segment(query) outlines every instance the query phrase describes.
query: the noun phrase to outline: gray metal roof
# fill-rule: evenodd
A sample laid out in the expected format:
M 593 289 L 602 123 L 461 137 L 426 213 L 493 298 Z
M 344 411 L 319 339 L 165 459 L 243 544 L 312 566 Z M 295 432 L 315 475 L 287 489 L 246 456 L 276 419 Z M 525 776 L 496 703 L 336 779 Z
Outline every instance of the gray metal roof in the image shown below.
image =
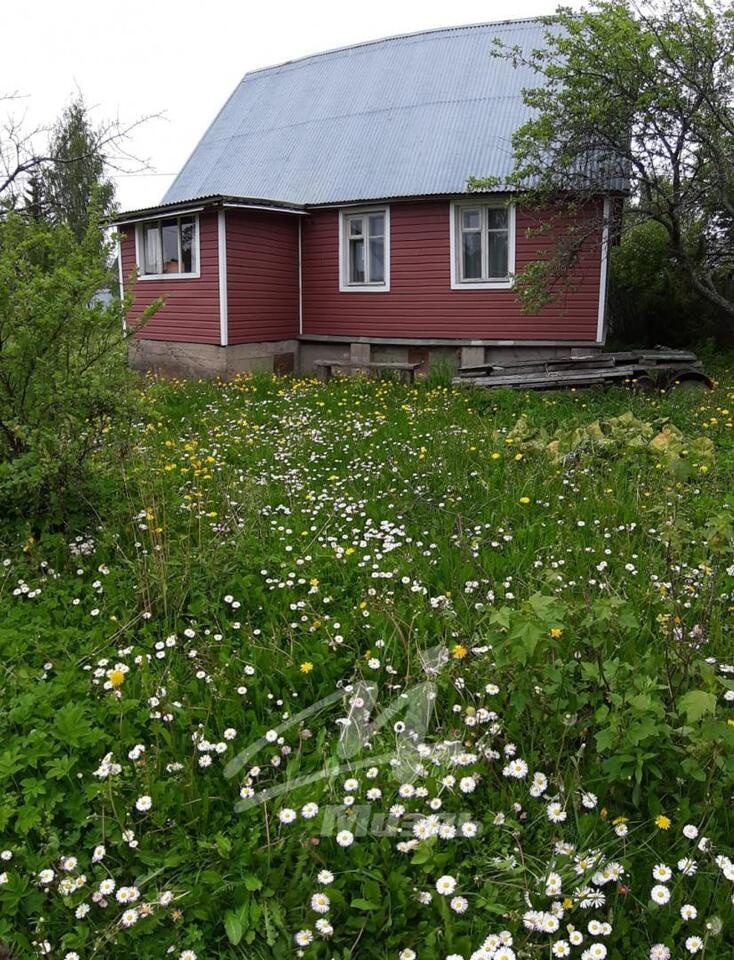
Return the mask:
M 164 204 L 218 195 L 255 198 L 297 204 L 319 204 L 464 192 L 469 175 L 507 177 L 512 169 L 511 135 L 529 114 L 522 100 L 522 88 L 538 83 L 530 70 L 490 56 L 493 37 L 528 51 L 542 46 L 547 25 L 536 19 L 448 28 L 401 36 L 330 51 L 246 74 L 213 122 L 164 197 Z

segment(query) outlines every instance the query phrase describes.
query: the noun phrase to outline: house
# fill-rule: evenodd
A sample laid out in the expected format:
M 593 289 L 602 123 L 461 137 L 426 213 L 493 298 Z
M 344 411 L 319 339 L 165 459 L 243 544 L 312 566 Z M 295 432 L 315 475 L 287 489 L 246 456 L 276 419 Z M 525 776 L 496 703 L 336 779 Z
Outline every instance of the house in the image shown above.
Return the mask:
M 604 342 L 609 198 L 599 197 L 596 208 L 598 231 L 586 244 L 562 295 L 536 315 L 524 315 L 513 289 L 513 276 L 555 242 L 553 232 L 538 234 L 539 217 L 501 185 L 513 168 L 511 136 L 527 115 L 521 90 L 537 81 L 528 70 L 490 56 L 494 37 L 528 51 L 543 45 L 545 24 L 530 19 L 427 31 L 338 49 L 247 73 L 213 121 L 158 207 L 125 213 L 118 217 L 120 278 L 126 289 L 134 282 L 134 304 L 127 321 L 134 326 L 146 304 L 161 296 L 166 303 L 132 339 L 131 364 L 186 375 L 227 375 L 254 368 L 283 372 L 312 370 L 316 358 L 432 363 L 441 356 L 455 366 L 513 354 L 567 355 L 601 348 Z M 469 175 L 497 177 L 501 186 L 478 193 L 467 190 Z

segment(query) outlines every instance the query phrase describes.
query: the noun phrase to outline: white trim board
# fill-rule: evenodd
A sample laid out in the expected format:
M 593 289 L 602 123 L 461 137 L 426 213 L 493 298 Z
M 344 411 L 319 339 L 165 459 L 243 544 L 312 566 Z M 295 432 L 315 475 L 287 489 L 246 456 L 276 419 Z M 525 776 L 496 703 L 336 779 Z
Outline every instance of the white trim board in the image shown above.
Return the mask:
M 303 285 L 302 262 L 302 220 L 298 219 L 298 277 L 299 299 L 299 335 L 303 335 Z
M 218 267 L 219 289 L 220 335 L 220 346 L 228 346 L 228 307 L 227 284 L 226 241 L 226 215 L 224 209 L 219 209 L 218 214 Z
M 123 228 L 127 224 L 135 224 L 147 221 L 167 219 L 174 219 L 178 217 L 185 216 L 201 212 L 205 209 L 203 206 L 198 206 L 167 211 L 164 209 L 157 213 L 138 217 L 132 217 L 128 219 L 115 221 L 111 221 L 110 225 L 118 228 Z
M 124 277 L 122 259 L 122 242 L 120 233 L 118 228 L 116 239 L 117 247 L 118 271 L 119 292 L 120 300 L 122 301 L 124 297 Z M 123 312 L 122 323 L 122 328 L 123 332 L 127 330 L 126 317 Z
M 265 204 L 248 203 L 246 202 L 239 203 L 235 201 L 222 202 L 222 207 L 230 209 L 245 210 L 256 210 L 277 213 L 283 213 L 300 216 L 309 216 L 309 212 L 303 209 L 288 207 L 281 207 Z
M 481 198 L 474 201 L 470 198 L 450 202 L 450 286 L 452 290 L 462 291 L 481 290 L 507 290 L 513 287 L 513 278 L 515 267 L 516 227 L 515 228 L 516 213 L 514 204 L 508 204 L 503 198 L 491 199 Z M 459 259 L 461 251 L 458 247 L 459 230 L 457 221 L 462 208 L 476 208 L 479 207 L 506 207 L 508 211 L 508 279 L 477 281 L 464 281 L 460 280 Z M 484 249 L 484 241 L 481 248 Z
M 339 292 L 354 293 L 386 293 L 390 291 L 390 278 L 391 274 L 390 265 L 390 204 L 345 207 L 339 209 Z M 353 284 L 348 282 L 349 258 L 345 247 L 346 237 L 344 226 L 347 217 L 358 214 L 379 213 L 384 213 L 385 220 L 384 251 L 385 262 L 384 266 L 385 278 L 383 283 L 375 283 Z M 365 245 L 365 257 L 369 256 Z
M 201 275 L 200 230 L 200 219 L 198 214 L 193 214 L 194 228 L 194 245 L 196 253 L 196 271 L 184 273 L 170 273 L 146 274 L 143 269 L 144 265 L 143 261 L 144 247 L 142 233 L 144 228 L 140 223 L 136 223 L 134 228 L 137 275 L 137 280 L 141 282 L 156 281 L 182 280 L 199 279 Z M 180 225 L 180 220 L 190 215 L 182 214 L 177 216 L 153 218 L 153 222 L 161 223 L 165 220 L 176 220 L 179 224 L 178 237 L 179 263 L 181 262 Z
M 609 243 L 611 208 L 611 199 L 607 196 L 603 203 L 603 219 L 601 251 L 600 282 L 596 337 L 597 343 L 603 343 L 605 338 L 606 304 L 607 298 L 608 276 Z

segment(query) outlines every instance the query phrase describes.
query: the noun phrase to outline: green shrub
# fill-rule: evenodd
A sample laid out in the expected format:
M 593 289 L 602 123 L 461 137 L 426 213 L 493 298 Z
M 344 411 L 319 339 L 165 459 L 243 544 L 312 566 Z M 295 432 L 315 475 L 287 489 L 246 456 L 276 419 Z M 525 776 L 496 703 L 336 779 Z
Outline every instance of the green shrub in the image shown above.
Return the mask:
M 5 512 L 55 521 L 68 505 L 69 498 L 78 493 L 87 463 L 113 418 L 129 419 L 132 383 L 126 367 L 123 317 L 129 303 L 114 299 L 107 306 L 94 296 L 110 284 L 109 249 L 93 219 L 81 242 L 66 225 L 51 225 L 12 213 L 0 222 L 0 501 Z
M 616 341 L 644 346 L 661 345 L 684 348 L 694 348 L 707 338 L 725 344 L 732 344 L 732 323 L 729 317 L 696 292 L 687 276 L 670 256 L 668 235 L 663 225 L 653 220 L 635 226 L 625 232 L 619 245 L 612 247 L 610 260 L 609 303 L 610 334 Z

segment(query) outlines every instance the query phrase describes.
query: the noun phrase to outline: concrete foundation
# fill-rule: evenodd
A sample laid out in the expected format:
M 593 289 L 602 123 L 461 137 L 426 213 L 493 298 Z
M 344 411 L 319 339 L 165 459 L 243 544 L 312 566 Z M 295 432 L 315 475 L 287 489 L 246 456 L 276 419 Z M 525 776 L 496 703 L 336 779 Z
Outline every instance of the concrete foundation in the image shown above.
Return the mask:
M 223 347 L 211 344 L 187 343 L 138 339 L 131 339 L 129 347 L 129 363 L 132 368 L 141 371 L 150 371 L 166 376 L 209 379 L 219 377 L 227 379 L 237 374 L 255 370 L 279 373 L 291 373 L 298 370 L 299 342 L 295 340 L 239 344 Z
M 186 378 L 230 378 L 240 373 L 256 370 L 279 374 L 318 375 L 314 360 L 340 360 L 354 363 L 383 362 L 421 363 L 417 376 L 423 376 L 437 366 L 446 367 L 454 374 L 460 366 L 474 366 L 492 362 L 500 364 L 519 360 L 587 355 L 597 353 L 602 349 L 598 344 L 538 342 L 508 344 L 422 341 L 405 341 L 392 343 L 386 340 L 312 339 L 304 338 L 299 339 L 230 345 L 225 348 L 217 345 L 136 339 L 130 340 L 129 361 L 133 369 Z

